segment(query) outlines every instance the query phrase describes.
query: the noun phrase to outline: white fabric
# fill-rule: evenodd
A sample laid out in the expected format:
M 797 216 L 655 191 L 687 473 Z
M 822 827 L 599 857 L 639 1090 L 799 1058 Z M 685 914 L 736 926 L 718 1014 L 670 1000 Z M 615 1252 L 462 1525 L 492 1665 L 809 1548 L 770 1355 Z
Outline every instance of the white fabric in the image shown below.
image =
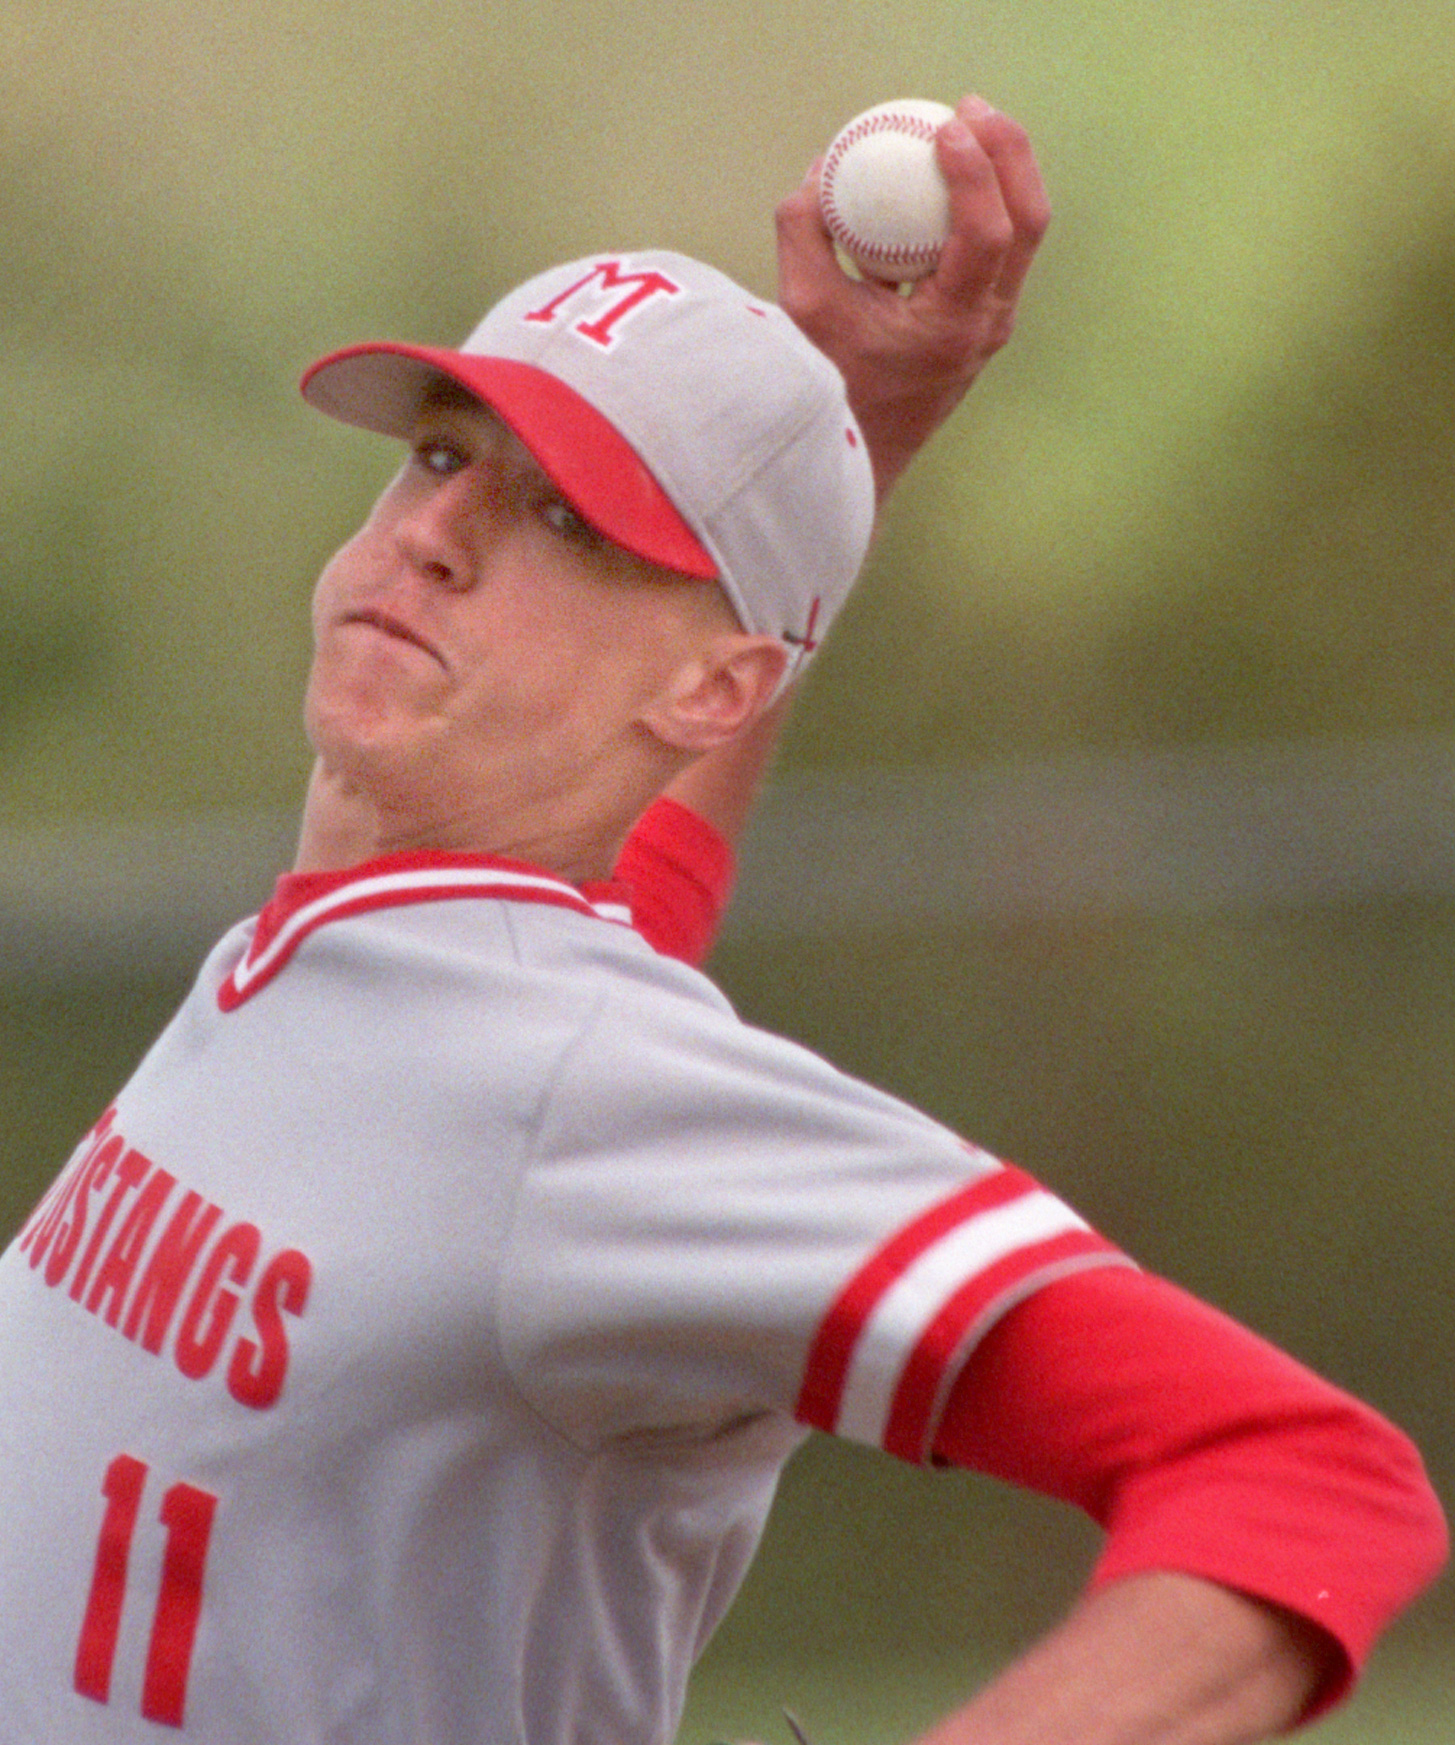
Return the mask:
M 349 913 L 346 888 L 289 935 L 289 954 L 220 1001 L 254 934 L 246 923 L 223 939 L 173 1022 L 0 1261 L 0 1709 L 8 1738 L 82 1745 L 163 1737 L 142 1708 L 185 1698 L 184 1737 L 210 1744 L 659 1745 L 674 1733 L 689 1668 L 747 1569 L 782 1464 L 806 1432 L 794 1415 L 832 1304 L 896 1234 L 1010 1175 L 923 1116 L 738 1021 L 710 983 L 582 906 L 414 889 L 402 880 L 390 905 Z M 1005 1302 L 1063 1266 L 1036 1246 L 1080 1220 L 1033 1191 L 1027 1216 L 990 1211 L 947 1268 L 932 1260 L 868 1317 L 873 1341 L 850 1349 L 849 1428 L 883 1426 L 890 1379 L 970 1268 L 1006 1272 Z M 97 1560 L 104 1518 L 127 1568 L 112 1586 Z

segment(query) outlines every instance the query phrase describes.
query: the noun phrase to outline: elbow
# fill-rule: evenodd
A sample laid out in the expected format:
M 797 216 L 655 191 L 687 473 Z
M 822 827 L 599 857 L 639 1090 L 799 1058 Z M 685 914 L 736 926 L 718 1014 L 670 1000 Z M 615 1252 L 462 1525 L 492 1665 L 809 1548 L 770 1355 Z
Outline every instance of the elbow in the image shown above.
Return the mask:
M 1444 1508 L 1428 1476 L 1420 1454 L 1411 1441 L 1390 1425 L 1384 1428 L 1392 1447 L 1385 1464 L 1391 1478 L 1392 1512 L 1398 1524 L 1398 1538 L 1403 1545 L 1409 1603 L 1434 1583 L 1449 1561 L 1451 1546 L 1449 1524 Z
M 1332 1552 L 1326 1572 L 1334 1575 L 1334 1592 L 1321 1584 L 1315 1603 L 1301 1608 L 1305 1618 L 1322 1625 L 1340 1649 L 1338 1669 L 1326 1680 L 1304 1718 L 1317 1718 L 1349 1694 L 1381 1635 L 1432 1585 L 1449 1562 L 1450 1536 L 1446 1514 L 1415 1445 L 1398 1429 L 1367 1409 L 1359 1408 L 1360 1423 L 1345 1445 L 1352 1451 L 1362 1446 L 1363 1458 L 1351 1458 L 1347 1469 L 1350 1504 L 1343 1518 L 1343 1548 Z
M 1382 1634 L 1435 1582 L 1450 1558 L 1450 1536 L 1447 1517 L 1416 1446 L 1402 1431 L 1366 1406 L 1349 1399 L 1332 1414 L 1322 1441 L 1322 1455 L 1305 1475 L 1305 1483 L 1327 1497 L 1325 1555 L 1311 1557 L 1307 1571 L 1314 1579 L 1298 1609 L 1308 1621 L 1321 1625 L 1343 1650 L 1342 1671 L 1326 1683 L 1309 1715 L 1319 1714 L 1348 1693 Z
M 1334 1457 L 1329 1474 L 1349 1501 L 1345 1530 L 1358 1543 L 1350 1548 L 1366 1569 L 1383 1575 L 1385 1616 L 1393 1618 L 1433 1583 L 1450 1559 L 1450 1533 L 1446 1514 L 1415 1443 L 1401 1430 L 1368 1406 L 1348 1399 L 1342 1422 L 1326 1442 L 1326 1453 Z
M 1312 1712 L 1316 1714 L 1348 1694 L 1378 1639 L 1438 1577 L 1450 1554 L 1447 1518 L 1411 1439 L 1368 1406 L 1325 1385 L 1296 1409 L 1246 1435 L 1205 1444 L 1150 1483 L 1146 1480 L 1119 1496 L 1097 1574 L 1101 1581 L 1137 1566 L 1179 1568 L 1265 1601 L 1319 1628 L 1340 1649 L 1338 1670 L 1325 1682 Z
M 1344 1614 L 1344 1635 L 1361 1661 L 1381 1634 L 1436 1580 L 1449 1559 L 1450 1537 L 1447 1517 L 1416 1446 L 1405 1433 L 1361 1401 L 1336 1398 L 1320 1432 L 1311 1428 L 1301 1475 L 1298 1460 L 1289 1476 L 1311 1509 L 1312 1542 L 1323 1536 L 1327 1554 L 1309 1558 L 1317 1596 Z M 1318 1621 L 1317 1603 L 1306 1613 Z

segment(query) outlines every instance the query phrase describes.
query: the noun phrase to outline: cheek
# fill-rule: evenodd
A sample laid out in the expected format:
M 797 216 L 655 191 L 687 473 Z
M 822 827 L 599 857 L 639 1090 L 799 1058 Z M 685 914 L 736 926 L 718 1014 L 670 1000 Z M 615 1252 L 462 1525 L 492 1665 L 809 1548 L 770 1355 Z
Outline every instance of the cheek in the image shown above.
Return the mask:
M 566 597 L 536 574 L 528 574 L 522 585 L 485 586 L 463 603 L 456 624 L 470 623 L 466 636 L 469 652 L 462 666 L 479 675 L 483 686 L 521 695 L 556 693 L 558 698 L 569 700 L 591 678 L 603 641 L 589 598 Z
M 334 553 L 324 566 L 314 586 L 311 602 L 311 624 L 316 644 L 322 626 L 328 619 L 331 610 L 346 591 L 348 582 L 362 570 L 366 551 L 367 530 L 362 530 Z
M 542 751 L 547 745 L 572 756 L 620 737 L 624 722 L 634 714 L 634 661 L 624 660 L 618 631 L 615 641 L 586 604 L 561 617 L 534 602 L 504 626 L 498 618 L 492 628 L 498 633 L 484 639 L 474 652 L 467 699 L 459 699 L 471 729 L 493 739 L 517 739 Z

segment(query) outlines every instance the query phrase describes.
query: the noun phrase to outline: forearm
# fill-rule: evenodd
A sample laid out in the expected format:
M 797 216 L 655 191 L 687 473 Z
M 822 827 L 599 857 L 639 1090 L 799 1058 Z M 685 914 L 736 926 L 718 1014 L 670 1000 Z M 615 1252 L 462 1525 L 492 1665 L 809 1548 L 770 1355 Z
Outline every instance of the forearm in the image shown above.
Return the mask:
M 938 270 L 905 298 L 889 287 L 852 279 L 841 270 L 819 206 L 816 170 L 777 207 L 780 300 L 785 310 L 840 369 L 869 450 L 880 501 L 1010 335 L 1024 279 L 1049 222 L 1049 209 L 1032 149 L 1023 129 L 978 98 L 966 97 L 937 147 L 950 195 L 951 229 Z M 710 824 L 730 847 L 737 847 L 775 753 L 790 704 L 787 693 L 751 729 L 681 772 L 666 793 Z
M 970 1702 L 924 1735 L 918 1745 L 1241 1745 L 1283 1732 L 1302 1717 L 1338 1651 L 1317 1628 L 1216 1585 L 1174 1573 L 1147 1573 L 1116 1582 L 1087 1596 L 1062 1625 L 1040 1640 Z
M 777 208 L 781 302 L 801 327 L 839 367 L 870 452 L 881 503 L 916 453 L 949 417 L 973 382 L 1011 336 L 1025 278 L 1050 222 L 1050 209 L 1034 154 L 1024 128 L 977 97 L 965 97 L 937 140 L 938 160 L 948 188 L 951 226 L 937 270 L 905 296 L 892 286 L 851 280 L 840 270 L 818 204 L 817 170 Z

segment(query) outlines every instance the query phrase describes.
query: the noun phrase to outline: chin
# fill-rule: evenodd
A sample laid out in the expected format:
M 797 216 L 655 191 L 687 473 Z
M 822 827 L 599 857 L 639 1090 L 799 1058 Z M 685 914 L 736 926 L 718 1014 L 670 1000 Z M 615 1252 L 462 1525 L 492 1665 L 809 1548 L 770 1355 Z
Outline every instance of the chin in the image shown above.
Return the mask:
M 305 695 L 303 718 L 308 736 L 321 755 L 353 745 L 363 748 L 383 747 L 409 730 L 408 712 L 401 710 L 396 697 L 366 676 L 357 674 L 321 673 L 315 667 Z
M 367 788 L 385 780 L 390 769 L 400 763 L 402 747 L 386 715 L 331 707 L 327 708 L 305 707 L 304 724 L 309 743 L 326 768 L 351 784 Z

